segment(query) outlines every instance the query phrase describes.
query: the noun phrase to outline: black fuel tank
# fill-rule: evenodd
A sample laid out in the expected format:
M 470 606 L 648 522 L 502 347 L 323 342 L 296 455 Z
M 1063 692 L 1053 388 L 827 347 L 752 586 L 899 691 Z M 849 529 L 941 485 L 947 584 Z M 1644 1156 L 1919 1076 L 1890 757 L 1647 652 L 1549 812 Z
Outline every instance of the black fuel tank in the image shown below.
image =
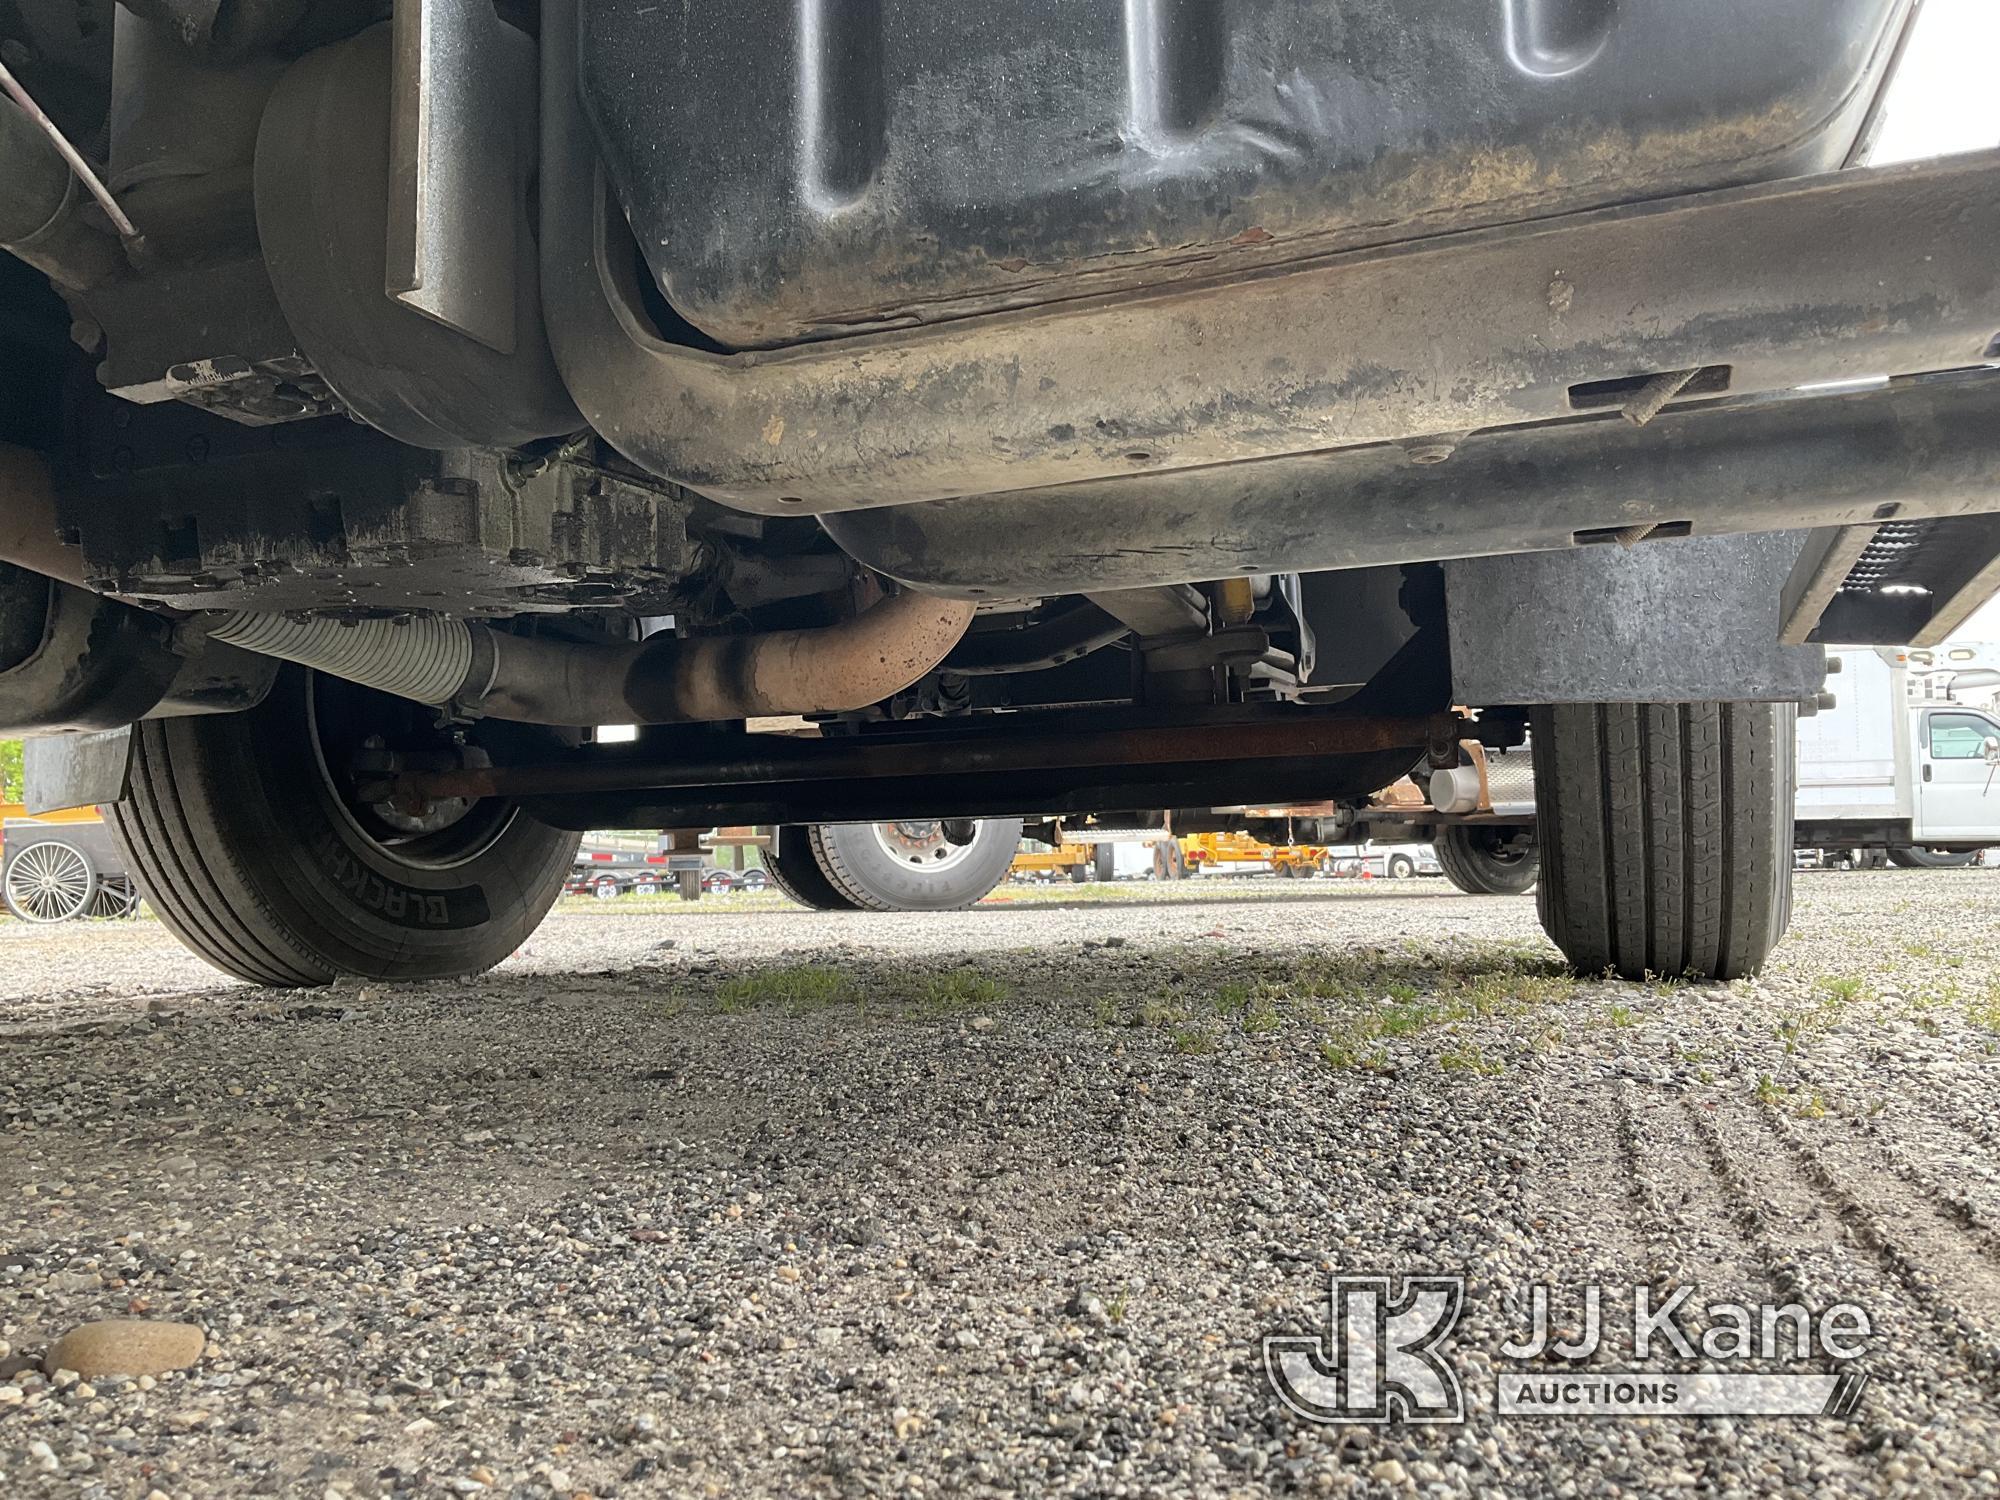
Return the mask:
M 1234 273 L 1326 250 L 1835 167 L 1853 148 L 1910 7 L 1909 0 L 581 0 L 580 86 L 618 196 L 666 299 L 695 326 L 730 347 L 766 346 L 1198 276 Z

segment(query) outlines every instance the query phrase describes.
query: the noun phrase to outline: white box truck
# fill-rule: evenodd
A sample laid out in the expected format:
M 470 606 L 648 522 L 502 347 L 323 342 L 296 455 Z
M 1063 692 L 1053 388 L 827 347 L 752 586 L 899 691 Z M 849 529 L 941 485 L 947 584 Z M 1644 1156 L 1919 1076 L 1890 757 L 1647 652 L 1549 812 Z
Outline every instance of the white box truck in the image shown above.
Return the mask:
M 1941 653 L 1892 648 L 1842 648 L 1829 651 L 1835 707 L 1799 721 L 1796 846 L 1863 856 L 1879 855 L 1904 866 L 1970 864 L 1987 848 L 2000 847 L 2000 714 L 1962 698 L 2000 682 L 2000 671 L 1981 664 L 1994 648 L 1965 647 L 1941 662 Z

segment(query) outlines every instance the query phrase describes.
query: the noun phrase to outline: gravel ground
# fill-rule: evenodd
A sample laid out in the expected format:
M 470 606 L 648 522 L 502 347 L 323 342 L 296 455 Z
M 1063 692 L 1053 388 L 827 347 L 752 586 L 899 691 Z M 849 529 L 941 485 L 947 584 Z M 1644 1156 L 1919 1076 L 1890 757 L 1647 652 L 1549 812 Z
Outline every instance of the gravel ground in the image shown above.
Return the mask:
M 220 983 L 149 921 L 0 932 L 0 1373 L 29 1363 L 80 1321 L 138 1315 L 199 1323 L 210 1341 L 194 1370 L 130 1383 L 0 1374 L 0 1496 L 767 1495 L 1341 1493 L 1987 1495 L 2000 1481 L 2000 872 L 1803 874 L 1793 936 L 1763 980 L 1731 986 L 1577 983 L 1560 972 L 1525 900 L 1459 897 L 1436 882 L 1298 886 L 1263 881 L 1034 895 L 955 915 L 815 917 L 765 897 L 565 908 L 501 970 L 473 982 L 281 994 Z M 1698 1285 L 1701 1299 L 1858 1301 L 1875 1321 L 1862 1404 L 1850 1419 L 1726 1421 L 1496 1418 L 1492 1356 L 1537 1284 Z M 1464 1271 L 1469 1305 L 1453 1350 L 1473 1408 L 1465 1426 L 1316 1427 L 1288 1416 L 1261 1378 L 1259 1336 L 1318 1327 L 1328 1272 Z

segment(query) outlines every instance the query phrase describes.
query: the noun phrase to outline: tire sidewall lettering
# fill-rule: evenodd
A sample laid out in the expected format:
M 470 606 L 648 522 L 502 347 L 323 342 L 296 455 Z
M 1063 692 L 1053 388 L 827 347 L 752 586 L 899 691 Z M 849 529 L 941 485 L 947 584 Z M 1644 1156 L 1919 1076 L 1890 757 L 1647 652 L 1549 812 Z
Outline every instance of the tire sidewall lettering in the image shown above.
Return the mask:
M 417 930 L 461 930 L 478 926 L 491 918 L 483 887 L 472 885 L 443 890 L 425 890 L 390 880 L 361 857 L 331 829 L 320 838 L 315 849 L 317 866 L 335 887 L 364 910 L 390 925 Z

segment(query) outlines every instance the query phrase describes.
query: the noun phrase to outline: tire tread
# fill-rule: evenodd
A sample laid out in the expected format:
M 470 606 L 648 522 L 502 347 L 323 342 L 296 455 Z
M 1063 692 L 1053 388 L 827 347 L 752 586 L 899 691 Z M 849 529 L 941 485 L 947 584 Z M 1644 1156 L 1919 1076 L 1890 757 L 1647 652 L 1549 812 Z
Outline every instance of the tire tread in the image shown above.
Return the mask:
M 1750 703 L 1563 705 L 1536 709 L 1531 713 L 1542 864 L 1537 907 L 1546 931 L 1580 972 L 1731 979 L 1756 972 L 1789 924 L 1794 783 L 1792 706 Z

